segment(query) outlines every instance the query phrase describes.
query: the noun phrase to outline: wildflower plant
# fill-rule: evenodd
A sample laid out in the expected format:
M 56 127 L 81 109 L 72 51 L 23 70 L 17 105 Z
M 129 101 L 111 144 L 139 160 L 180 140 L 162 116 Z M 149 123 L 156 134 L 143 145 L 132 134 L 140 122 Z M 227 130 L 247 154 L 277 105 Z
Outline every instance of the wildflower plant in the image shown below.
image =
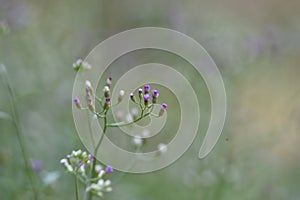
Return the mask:
M 96 158 L 100 146 L 104 138 L 108 128 L 117 127 L 128 126 L 141 120 L 150 115 L 157 117 L 159 117 L 163 115 L 167 107 L 166 103 L 161 104 L 161 108 L 158 114 L 153 114 L 154 105 L 158 103 L 159 91 L 155 89 L 151 90 L 150 85 L 146 84 L 143 88 L 139 88 L 137 94 L 132 92 L 129 97 L 132 103 L 136 105 L 136 109 L 140 109 L 140 112 L 130 113 L 130 118 L 125 121 L 117 122 L 108 122 L 108 116 L 109 110 L 114 106 L 118 105 L 123 99 L 125 95 L 125 91 L 120 89 L 116 104 L 112 105 L 111 92 L 112 94 L 112 77 L 108 77 L 102 91 L 102 95 L 98 95 L 88 80 L 85 83 L 85 99 L 74 98 L 73 101 L 78 110 L 87 110 L 92 113 L 95 118 L 103 121 L 103 131 L 98 141 L 96 141 L 94 152 L 91 154 L 81 150 L 73 151 L 60 161 L 67 172 L 75 177 L 75 191 L 76 199 L 79 200 L 78 187 L 78 181 L 82 182 L 85 187 L 85 199 L 90 200 L 94 197 L 104 197 L 105 194 L 112 191 L 112 184 L 107 175 L 113 172 L 113 169 L 110 165 L 105 167 L 98 162 Z M 77 71 L 81 69 L 86 70 L 91 69 L 91 65 L 86 62 L 79 59 L 73 65 L 74 70 Z M 133 137 L 133 144 L 139 147 L 143 145 L 143 138 L 139 137 Z M 157 148 L 161 153 L 165 152 L 167 148 L 162 144 Z M 99 108 L 95 106 L 95 102 L 99 103 L 100 107 Z

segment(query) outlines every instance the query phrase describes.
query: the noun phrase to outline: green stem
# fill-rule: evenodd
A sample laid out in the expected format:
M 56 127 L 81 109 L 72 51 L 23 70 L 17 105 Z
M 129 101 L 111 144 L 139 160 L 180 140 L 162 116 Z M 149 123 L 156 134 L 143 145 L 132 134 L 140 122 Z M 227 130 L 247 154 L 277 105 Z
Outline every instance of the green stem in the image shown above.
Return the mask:
M 13 117 L 13 121 L 16 129 L 16 133 L 19 144 L 24 162 L 25 166 L 25 167 L 32 191 L 33 191 L 34 199 L 37 200 L 38 198 L 38 191 L 35 185 L 34 178 L 34 176 L 31 169 L 29 160 L 26 149 L 22 131 L 19 118 L 19 114 L 18 114 L 16 106 L 16 102 L 14 92 L 9 80 L 7 73 L 6 75 L 6 70 L 4 66 L 0 64 L 0 68 L 3 80 L 4 85 L 6 85 L 10 97 L 9 99 L 12 113 Z
M 108 126 L 107 125 L 107 118 L 106 116 L 107 110 L 104 114 L 104 125 L 103 132 L 95 148 L 94 153 L 94 159 L 92 165 L 91 174 L 91 178 L 95 178 L 96 174 L 95 170 L 96 164 L 96 159 L 98 150 L 103 140 Z M 87 195 L 87 200 L 92 200 L 92 194 L 89 192 Z
M 78 193 L 78 179 L 76 174 L 75 177 L 75 190 L 76 200 L 79 200 Z

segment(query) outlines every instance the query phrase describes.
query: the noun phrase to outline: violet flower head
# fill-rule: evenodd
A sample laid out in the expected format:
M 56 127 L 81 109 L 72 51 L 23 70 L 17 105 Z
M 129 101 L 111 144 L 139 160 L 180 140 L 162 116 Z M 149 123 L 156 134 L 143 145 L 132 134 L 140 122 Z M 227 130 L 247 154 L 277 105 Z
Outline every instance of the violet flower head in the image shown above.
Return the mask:
M 87 102 L 89 106 L 93 104 L 92 98 L 88 98 L 87 101 Z
M 79 109 L 81 109 L 81 105 L 80 101 L 78 97 L 76 97 L 73 99 L 75 106 Z
M 94 160 L 95 159 L 93 155 L 89 155 L 89 162 L 91 162 L 91 164 Z
M 153 98 L 157 98 L 159 95 L 159 94 L 158 90 L 152 90 L 152 94 Z
M 109 98 L 104 99 L 106 100 L 106 103 L 110 103 L 111 99 Z
M 149 94 L 145 94 L 144 97 L 144 101 L 149 101 L 150 97 L 150 95 Z
M 33 171 L 38 172 L 42 170 L 42 165 L 41 161 L 37 160 L 31 160 L 30 162 L 31 168 Z
M 167 108 L 167 104 L 165 103 L 164 102 L 161 106 L 162 111 L 163 110 L 166 110 Z
M 108 173 L 114 172 L 113 171 L 113 167 L 111 166 L 107 166 L 105 171 Z
M 144 90 L 145 94 L 149 93 L 150 89 L 150 85 L 144 85 Z

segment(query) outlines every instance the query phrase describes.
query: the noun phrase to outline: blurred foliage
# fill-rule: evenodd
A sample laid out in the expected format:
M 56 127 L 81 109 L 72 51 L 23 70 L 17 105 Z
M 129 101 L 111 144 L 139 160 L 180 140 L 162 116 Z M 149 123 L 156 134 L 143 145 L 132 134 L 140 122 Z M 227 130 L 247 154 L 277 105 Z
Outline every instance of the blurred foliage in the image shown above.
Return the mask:
M 300 198 L 300 155 L 298 151 L 299 139 L 300 102 L 299 65 L 300 42 L 299 37 L 300 24 L 299 1 L 282 1 L 276 0 L 254 1 L 240 1 L 236 0 L 224 1 L 180 1 L 176 0 L 156 1 L 120 0 L 100 1 L 94 0 L 80 1 L 0 0 L 0 60 L 6 67 L 16 92 L 17 104 L 30 157 L 42 161 L 44 170 L 50 172 L 59 171 L 61 176 L 55 184 L 44 186 L 42 199 L 74 199 L 73 181 L 65 175 L 58 161 L 73 149 L 84 148 L 76 134 L 71 111 L 71 98 L 72 86 L 75 75 L 71 65 L 77 58 L 85 57 L 90 50 L 101 41 L 114 34 L 132 28 L 147 26 L 158 26 L 178 30 L 192 37 L 201 43 L 216 62 L 224 78 L 228 99 L 228 108 L 227 119 L 222 137 L 213 152 L 204 160 L 198 160 L 197 155 L 209 118 L 209 96 L 203 80 L 189 69 L 183 61 L 171 55 L 157 51 L 135 52 L 126 59 L 116 61 L 115 67 L 111 66 L 106 73 L 117 79 L 134 65 L 154 60 L 173 66 L 185 74 L 199 94 L 202 119 L 198 138 L 191 147 L 178 162 L 160 171 L 143 175 L 123 175 L 119 173 L 115 181 L 114 191 L 106 199 L 141 200 L 168 199 L 203 199 L 207 200 L 230 199 L 295 200 Z M 0 84 L 0 199 L 30 199 L 29 188 L 14 127 L 8 119 L 11 112 L 7 92 Z

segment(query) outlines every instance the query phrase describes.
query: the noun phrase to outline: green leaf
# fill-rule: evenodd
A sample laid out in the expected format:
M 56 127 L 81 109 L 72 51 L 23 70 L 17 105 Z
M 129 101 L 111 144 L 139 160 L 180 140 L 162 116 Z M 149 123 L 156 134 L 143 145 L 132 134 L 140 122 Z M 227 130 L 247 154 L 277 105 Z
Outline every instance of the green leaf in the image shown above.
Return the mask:
M 13 120 L 13 118 L 11 117 L 12 116 L 7 113 L 2 111 L 0 111 L 0 121 L 1 119 L 6 120 Z

